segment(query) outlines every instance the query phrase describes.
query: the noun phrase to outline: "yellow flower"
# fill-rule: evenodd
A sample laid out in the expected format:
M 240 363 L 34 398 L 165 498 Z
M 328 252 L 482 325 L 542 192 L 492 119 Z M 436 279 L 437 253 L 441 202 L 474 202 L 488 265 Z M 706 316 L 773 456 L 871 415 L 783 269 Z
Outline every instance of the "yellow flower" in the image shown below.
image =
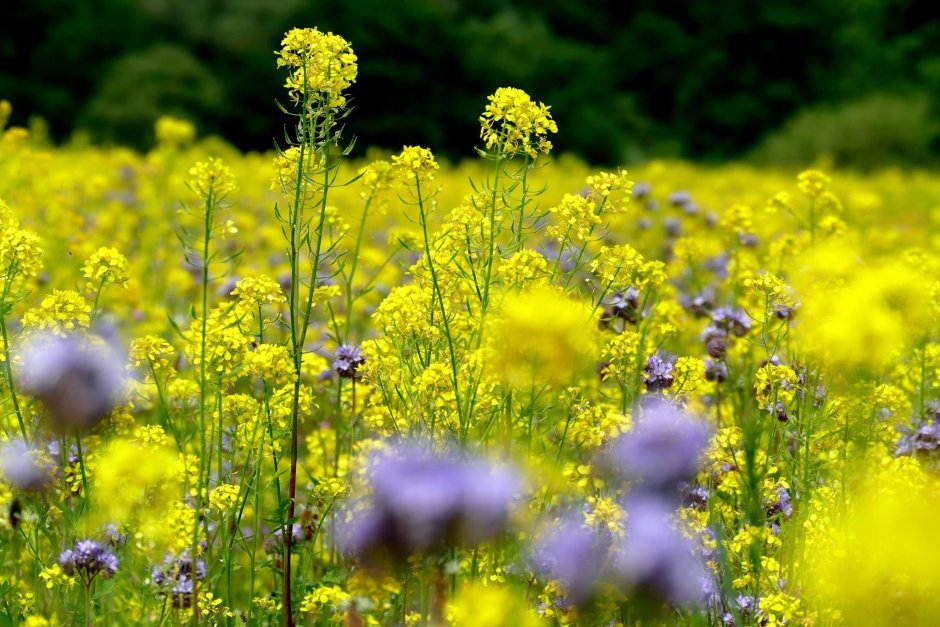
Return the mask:
M 287 300 L 280 285 L 268 275 L 245 276 L 237 282 L 235 288 L 232 292 L 246 308 L 253 312 L 263 305 L 273 305 L 283 303 Z
M 19 277 L 28 277 L 35 276 L 41 267 L 43 253 L 39 236 L 31 231 L 20 229 L 15 218 L 9 214 L 0 219 L 0 226 L 4 227 L 0 236 L 0 281 L 7 282 Z M 8 225 L 2 225 L 4 221 L 9 221 Z
M 81 327 L 87 327 L 90 323 L 90 314 L 91 309 L 85 298 L 77 292 L 70 290 L 54 290 L 53 293 L 43 298 L 39 307 L 29 310 L 24 314 L 22 319 L 24 327 L 29 330 L 46 330 L 58 335 L 64 335 Z
M 112 247 L 101 247 L 85 261 L 82 270 L 84 277 L 89 280 L 86 288 L 91 291 L 108 284 L 126 284 L 129 278 L 128 273 L 129 264 L 127 259 L 116 249 Z
M 301 104 L 307 95 L 311 108 L 324 104 L 335 110 L 345 106 L 346 100 L 343 92 L 355 82 L 358 73 L 357 58 L 349 42 L 342 37 L 329 32 L 325 33 L 315 28 L 294 28 L 287 32 L 281 43 L 282 47 L 278 54 L 277 67 L 287 67 L 291 72 L 285 85 L 294 101 Z
M 613 498 L 605 497 L 601 498 L 592 496 L 588 498 L 590 508 L 585 511 L 583 515 L 585 524 L 592 527 L 605 527 L 613 535 L 623 537 L 624 512 Z
M 205 198 L 211 194 L 213 198 L 219 199 L 237 190 L 233 172 L 219 158 L 210 158 L 204 162 L 197 162 L 189 171 L 190 180 L 187 185 L 199 196 Z
M 157 141 L 160 146 L 176 148 L 182 147 L 190 143 L 194 140 L 196 132 L 194 125 L 188 121 L 168 116 L 162 116 L 156 120 L 154 130 Z
M 165 339 L 152 335 L 147 335 L 133 340 L 130 347 L 130 359 L 134 367 L 139 367 L 145 363 L 157 371 L 166 369 L 169 365 L 175 354 L 172 346 Z
M 239 486 L 230 484 L 219 484 L 209 493 L 209 507 L 222 511 L 232 509 L 237 504 L 240 494 L 240 490 Z
M 831 180 L 827 175 L 818 170 L 807 170 L 800 173 L 797 178 L 798 186 L 802 192 L 811 198 L 817 198 L 825 192 L 828 191 Z
M 584 242 L 590 238 L 594 230 L 601 222 L 601 217 L 597 215 L 595 203 L 590 199 L 580 195 L 570 194 L 565 194 L 560 203 L 550 209 L 550 213 L 554 216 L 556 223 L 547 228 L 547 234 L 562 243 L 569 239 Z
M 348 593 L 338 586 L 330 585 L 321 586 L 306 594 L 303 599 L 300 608 L 301 613 L 315 613 L 326 607 L 334 611 L 341 609 L 341 605 L 347 601 L 350 597 Z
M 529 249 L 521 249 L 508 258 L 500 261 L 497 267 L 497 274 L 507 287 L 520 290 L 545 282 L 548 277 L 548 261 L 537 251 Z
M 777 401 L 786 405 L 792 401 L 799 387 L 799 380 L 795 372 L 787 366 L 768 363 L 759 369 L 756 374 L 755 392 L 758 402 L 763 406 L 773 407 Z
M 277 386 L 284 385 L 293 379 L 295 373 L 293 360 L 287 347 L 279 344 L 265 344 L 257 345 L 254 350 L 246 353 L 245 365 L 250 375 L 258 379 L 263 378 L 270 383 Z
M 523 152 L 534 159 L 540 151 L 547 154 L 552 148 L 552 143 L 547 138 L 548 132 L 557 133 L 558 129 L 546 105 L 533 101 L 530 96 L 520 89 L 505 87 L 496 90 L 494 94 L 488 97 L 488 103 L 480 118 L 481 128 L 481 136 L 487 149 L 495 148 L 504 155 L 511 156 Z
M 503 305 L 499 319 L 493 325 L 493 348 L 500 357 L 495 365 L 506 382 L 522 387 L 542 383 L 557 384 L 571 379 L 577 371 L 593 354 L 595 325 L 589 308 L 549 288 L 537 288 L 527 292 L 509 295 Z
M 433 181 L 439 167 L 433 155 L 429 149 L 417 146 L 405 146 L 400 154 L 392 157 L 392 163 L 399 178 L 407 185 L 417 185 Z
M 42 569 L 40 573 L 40 578 L 45 582 L 46 588 L 51 589 L 57 586 L 64 585 L 71 586 L 75 584 L 75 579 L 65 574 L 58 563 L 55 563 L 50 566 Z

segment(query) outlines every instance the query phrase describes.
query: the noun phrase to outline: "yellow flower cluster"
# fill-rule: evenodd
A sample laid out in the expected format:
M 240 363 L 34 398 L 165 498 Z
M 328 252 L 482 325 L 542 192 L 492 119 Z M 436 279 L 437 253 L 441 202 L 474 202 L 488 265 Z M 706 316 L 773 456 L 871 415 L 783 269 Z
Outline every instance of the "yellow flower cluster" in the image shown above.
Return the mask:
M 31 331 L 46 331 L 59 335 L 65 335 L 81 327 L 87 327 L 90 323 L 90 316 L 91 308 L 84 296 L 72 290 L 55 290 L 50 294 L 43 298 L 39 306 L 24 313 L 22 319 L 24 327 Z
M 87 289 L 92 290 L 110 284 L 125 284 L 129 279 L 128 271 L 129 267 L 128 260 L 116 249 L 112 247 L 101 247 L 87 259 L 82 267 L 83 276 L 89 280 Z
M 325 608 L 335 611 L 341 610 L 342 606 L 351 596 L 340 587 L 332 585 L 325 585 L 316 588 L 304 596 L 300 608 L 301 613 L 316 613 Z
M 145 364 L 157 371 L 166 369 L 170 364 L 175 354 L 173 347 L 165 339 L 152 335 L 147 335 L 133 339 L 129 353 L 131 361 L 134 367 L 140 367 Z
M 565 194 L 560 203 L 551 208 L 550 211 L 557 223 L 550 226 L 547 231 L 548 235 L 563 243 L 569 238 L 582 242 L 588 241 L 596 228 L 601 222 L 600 216 L 596 214 L 594 202 L 586 197 L 574 194 Z
M 209 494 L 209 506 L 214 509 L 222 511 L 230 510 L 237 505 L 240 494 L 240 486 L 229 484 L 218 484 Z
M 195 139 L 196 131 L 194 126 L 191 122 L 170 116 L 162 116 L 157 119 L 154 128 L 155 136 L 157 141 L 160 146 L 175 148 L 183 147 L 191 143 Z
M 501 261 L 497 269 L 497 273 L 507 288 L 522 290 L 541 284 L 549 278 L 548 262 L 537 250 L 524 249 L 515 253 L 511 256 Z
M 355 81 L 358 73 L 357 58 L 347 40 L 330 32 L 325 33 L 315 28 L 294 28 L 287 32 L 282 41 L 277 61 L 278 67 L 287 67 L 291 72 L 285 85 L 295 102 L 302 103 L 309 108 L 323 104 L 335 110 L 345 106 L 346 100 L 344 93 Z
M 417 146 L 405 146 L 401 153 L 392 157 L 392 164 L 397 177 L 406 185 L 417 185 L 432 182 L 439 167 L 433 155 L 429 149 Z
M 496 149 L 497 153 L 510 156 L 523 153 L 534 159 L 539 152 L 547 154 L 552 150 L 552 144 L 548 137 L 548 133 L 557 133 L 558 128 L 549 111 L 549 107 L 540 102 L 534 102 L 527 93 L 517 88 L 503 87 L 488 97 L 488 103 L 480 118 L 481 128 L 481 136 L 487 149 Z
M 220 158 L 211 158 L 206 161 L 197 162 L 189 171 L 189 179 L 188 184 L 195 194 L 202 198 L 209 198 L 220 199 L 232 193 L 237 189 L 234 176 L 230 168 L 225 165 Z

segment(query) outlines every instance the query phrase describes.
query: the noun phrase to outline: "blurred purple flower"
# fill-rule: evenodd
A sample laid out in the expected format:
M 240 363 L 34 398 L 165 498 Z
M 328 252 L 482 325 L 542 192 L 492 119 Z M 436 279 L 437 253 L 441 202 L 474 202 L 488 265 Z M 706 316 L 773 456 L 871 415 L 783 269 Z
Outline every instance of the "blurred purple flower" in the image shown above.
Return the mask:
M 688 191 L 678 190 L 678 191 L 671 192 L 667 198 L 667 202 L 674 207 L 685 207 L 693 203 L 692 196 Z
M 676 489 L 682 481 L 690 481 L 697 472 L 700 459 L 709 442 L 710 430 L 706 424 L 694 419 L 678 408 L 660 399 L 653 399 L 645 408 L 634 428 L 613 442 L 607 454 L 606 463 L 638 486 L 648 490 L 668 491 Z
M 543 576 L 563 582 L 569 601 L 579 605 L 589 599 L 600 577 L 606 554 L 610 546 L 610 536 L 603 537 L 597 530 L 583 525 L 580 516 L 572 516 L 559 522 L 537 538 L 529 559 L 533 572 Z
M 621 292 L 617 292 L 613 294 L 603 312 L 601 316 L 602 323 L 606 324 L 618 318 L 623 320 L 631 324 L 636 324 L 640 318 L 639 305 L 639 294 L 635 288 L 631 287 Z
M 197 559 L 194 564 L 187 550 L 178 556 L 168 554 L 161 566 L 155 566 L 152 571 L 151 580 L 160 590 L 160 596 L 169 596 L 172 607 L 184 609 L 192 606 L 192 594 L 194 587 L 194 581 L 204 581 L 206 577 L 206 565 L 203 560 Z
M 713 381 L 721 383 L 728 379 L 728 368 L 725 362 L 719 359 L 715 360 L 706 357 L 705 362 L 705 379 L 709 381 Z
M 519 479 L 512 470 L 492 466 L 487 461 L 460 459 L 427 453 L 409 445 L 374 458 L 370 469 L 371 497 L 364 510 L 355 509 L 352 513 L 352 522 L 341 530 L 340 537 L 345 552 L 367 558 L 376 554 L 386 553 L 397 559 L 451 544 L 476 544 L 497 535 L 507 524 L 510 504 L 519 487 Z
M 751 322 L 744 310 L 738 308 L 724 307 L 720 307 L 713 312 L 712 317 L 712 323 L 716 328 L 738 337 L 742 337 L 747 334 L 751 327 Z
M 0 450 L 0 475 L 13 487 L 19 490 L 32 491 L 39 491 L 45 488 L 50 484 L 52 477 L 52 466 L 40 457 L 40 452 L 29 446 L 23 440 L 17 439 L 5 443 Z
M 629 496 L 623 507 L 627 513 L 624 540 L 615 552 L 612 563 L 612 568 L 624 587 L 635 592 L 678 606 L 688 606 L 702 601 L 702 583 L 705 579 L 706 573 L 694 550 L 692 542 L 676 529 L 673 522 L 674 511 L 669 502 L 661 497 L 645 494 Z
M 664 220 L 663 225 L 668 236 L 675 237 L 681 236 L 682 228 L 680 220 L 675 217 L 669 217 Z
M 21 383 L 24 391 L 42 401 L 54 423 L 62 428 L 89 429 L 108 414 L 120 400 L 124 389 L 125 375 L 121 359 L 104 343 L 99 344 L 76 336 L 61 337 L 46 335 L 31 341 L 24 350 Z
M 683 295 L 679 302 L 696 317 L 699 318 L 709 317 L 711 312 L 714 308 L 715 300 L 714 290 L 707 288 L 695 296 Z
M 633 186 L 632 190 L 632 194 L 633 198 L 638 199 L 643 199 L 647 197 L 652 192 L 652 187 L 650 183 L 646 182 L 636 182 Z
M 789 520 L 793 513 L 793 507 L 790 495 L 786 488 L 782 486 L 778 486 L 775 499 L 769 503 L 765 503 L 766 516 L 768 520 L 772 521 L 772 528 L 775 533 L 779 530 L 779 525 L 781 521 Z
M 727 351 L 728 341 L 726 332 L 713 325 L 709 325 L 705 329 L 702 334 L 701 338 L 705 344 L 706 350 L 711 357 L 715 359 L 723 359 Z

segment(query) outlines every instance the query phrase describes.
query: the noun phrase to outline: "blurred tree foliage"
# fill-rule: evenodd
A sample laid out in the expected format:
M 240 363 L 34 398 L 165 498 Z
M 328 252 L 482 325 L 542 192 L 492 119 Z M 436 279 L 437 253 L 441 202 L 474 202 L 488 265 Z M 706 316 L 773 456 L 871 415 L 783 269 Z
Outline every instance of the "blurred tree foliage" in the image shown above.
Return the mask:
M 13 101 L 20 125 L 30 113 L 47 119 L 53 137 L 61 139 L 77 127 L 89 131 L 94 139 L 146 148 L 152 141 L 152 122 L 165 112 L 192 119 L 204 134 L 218 133 L 245 149 L 267 149 L 285 121 L 272 102 L 283 94 L 273 54 L 285 29 L 312 24 L 350 39 L 362 63 L 349 127 L 364 145 L 425 144 L 450 157 L 473 156 L 470 147 L 478 143 L 476 119 L 488 94 L 503 85 L 518 86 L 551 105 L 561 130 L 555 145 L 599 163 L 639 160 L 658 154 L 712 160 L 740 155 L 765 139 L 789 160 L 798 148 L 785 143 L 806 144 L 806 124 L 796 118 L 806 108 L 814 124 L 832 123 L 834 133 L 852 133 L 857 124 L 876 124 L 869 141 L 856 142 L 877 157 L 879 138 L 891 134 L 891 125 L 919 124 L 932 129 L 940 94 L 940 4 L 926 0 L 726 0 L 720 4 L 690 0 L 398 0 L 95 0 L 28 0 L 0 10 L 0 96 Z M 915 145 L 914 161 L 936 153 L 935 133 L 923 143 L 911 139 L 919 129 L 907 126 L 899 132 Z M 875 92 L 894 95 L 849 111 L 852 122 L 839 119 L 840 104 L 862 101 Z M 913 88 L 918 92 L 908 112 L 897 110 Z M 893 117 L 886 122 L 870 111 L 888 105 Z M 855 164 L 849 149 L 846 164 L 870 166 L 870 155 Z M 891 158 L 904 160 L 903 150 L 892 144 Z M 773 151 L 757 151 L 771 160 Z

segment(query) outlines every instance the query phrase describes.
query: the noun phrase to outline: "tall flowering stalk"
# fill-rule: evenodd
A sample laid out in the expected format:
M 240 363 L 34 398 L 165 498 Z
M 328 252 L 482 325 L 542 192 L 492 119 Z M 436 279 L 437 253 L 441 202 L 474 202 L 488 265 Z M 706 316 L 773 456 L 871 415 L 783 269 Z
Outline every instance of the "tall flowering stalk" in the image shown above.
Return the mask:
M 26 279 L 35 276 L 40 269 L 43 252 L 38 236 L 33 232 L 20 228 L 19 222 L 5 202 L 0 199 L 0 339 L 2 339 L 2 357 L 4 372 L 12 403 L 23 439 L 28 442 L 28 435 L 16 391 L 11 363 L 10 340 L 7 325 L 7 318 L 13 307 L 27 297 L 29 292 L 24 286 Z
M 200 513 L 204 509 L 206 494 L 206 485 L 211 472 L 212 460 L 207 439 L 207 414 L 209 406 L 206 398 L 209 374 L 208 367 L 213 360 L 210 343 L 210 323 L 214 328 L 222 323 L 209 311 L 209 291 L 212 278 L 210 267 L 215 262 L 229 262 L 232 258 L 222 258 L 221 251 L 213 247 L 213 241 L 226 226 L 218 223 L 218 212 L 225 207 L 225 200 L 236 188 L 233 174 L 219 158 L 198 163 L 190 169 L 188 185 L 202 203 L 198 210 L 190 212 L 190 216 L 196 220 L 201 228 L 197 235 L 183 229 L 180 238 L 185 250 L 187 263 L 199 270 L 201 281 L 201 308 L 197 334 L 194 328 L 190 328 L 188 338 L 195 349 L 193 357 L 199 368 L 199 397 L 198 486 L 193 490 L 195 511 L 192 535 L 192 555 L 199 555 L 199 539 Z M 198 582 L 194 582 L 193 597 L 198 599 Z M 199 611 L 193 611 L 193 624 L 198 624 Z M 217 394 L 221 394 L 221 389 L 217 389 Z
M 482 138 L 486 149 L 478 151 L 481 156 L 494 162 L 493 180 L 485 186 L 490 195 L 489 208 L 489 240 L 486 258 L 484 288 L 482 304 L 484 314 L 489 305 L 489 295 L 494 263 L 497 251 L 497 240 L 501 230 L 497 222 L 499 208 L 507 204 L 507 194 L 515 188 L 516 182 L 507 187 L 500 183 L 504 162 L 519 156 L 524 157 L 524 164 L 512 177 L 521 187 L 521 197 L 513 211 L 513 248 L 519 248 L 523 242 L 529 191 L 527 183 L 527 176 L 539 153 L 548 154 L 553 146 L 548 137 L 548 133 L 557 133 L 558 128 L 549 111 L 549 107 L 533 100 L 521 89 L 504 87 L 488 97 L 488 103 L 480 118 Z
M 342 37 L 313 28 L 290 30 L 284 37 L 277 61 L 278 67 L 287 67 L 290 73 L 285 85 L 296 111 L 296 134 L 289 147 L 280 152 L 276 160 L 281 190 L 288 197 L 287 210 L 275 209 L 276 215 L 284 226 L 291 274 L 288 299 L 291 355 L 294 367 L 294 376 L 290 425 L 290 469 L 286 516 L 282 516 L 282 534 L 284 538 L 283 621 L 285 625 L 293 625 L 291 575 L 292 527 L 295 516 L 295 507 L 301 379 L 303 355 L 323 260 L 330 251 L 324 249 L 324 229 L 329 191 L 336 183 L 339 165 L 334 153 L 339 144 L 342 129 L 337 127 L 347 113 L 345 93 L 357 77 L 357 59 L 349 43 Z M 303 263 L 310 269 L 305 275 L 306 285 L 301 284 Z M 307 210 L 314 208 L 317 214 L 312 218 Z

